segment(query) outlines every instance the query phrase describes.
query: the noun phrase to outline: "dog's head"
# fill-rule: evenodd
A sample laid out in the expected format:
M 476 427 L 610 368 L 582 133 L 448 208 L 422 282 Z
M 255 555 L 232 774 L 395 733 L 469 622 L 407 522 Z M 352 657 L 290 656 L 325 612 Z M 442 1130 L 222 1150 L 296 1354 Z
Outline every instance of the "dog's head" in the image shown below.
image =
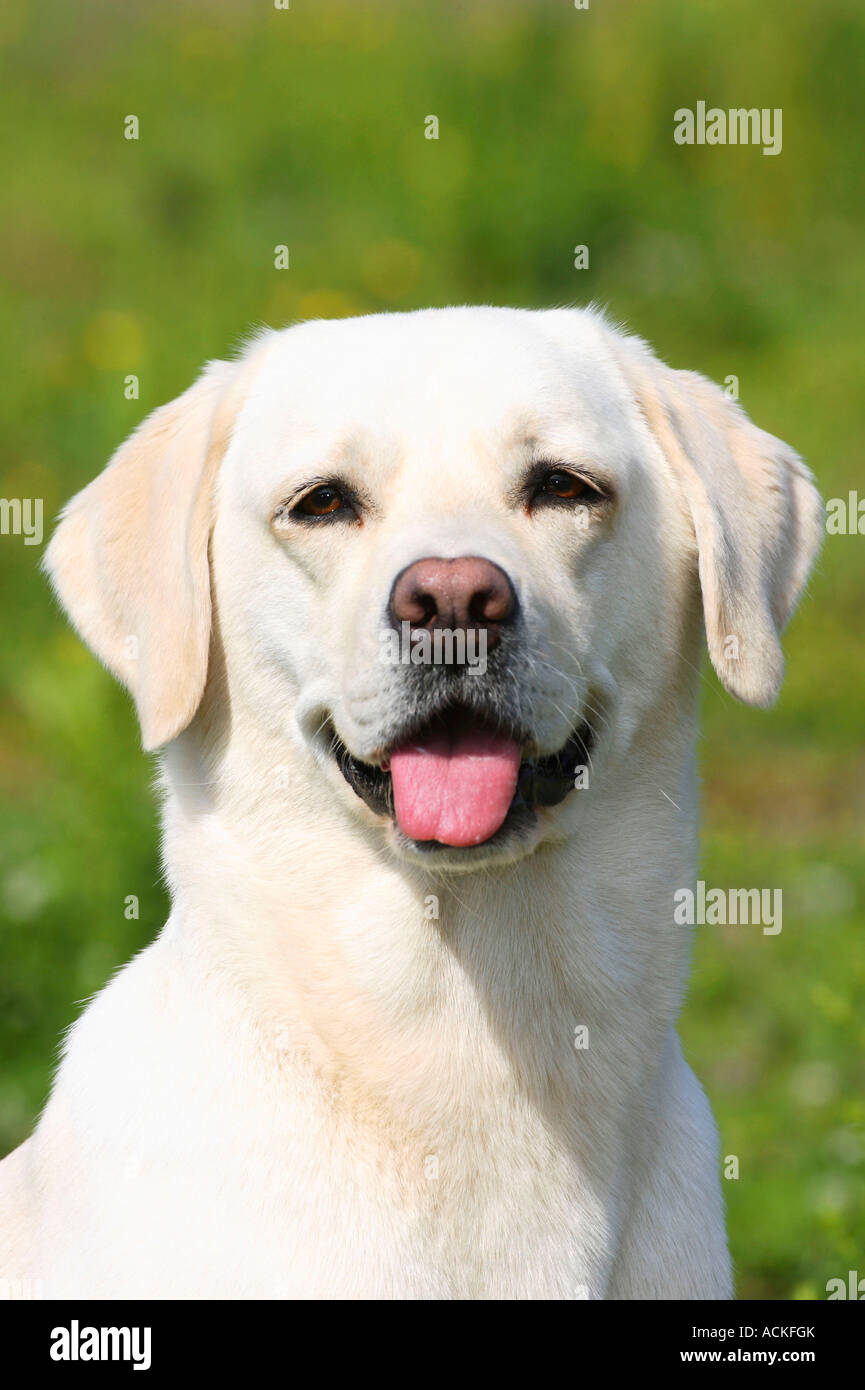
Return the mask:
M 57 592 L 82 635 L 136 698 L 146 749 L 165 745 L 196 720 L 219 647 L 221 697 L 236 715 L 285 740 L 348 811 L 382 828 L 395 852 L 424 862 L 469 868 L 526 852 L 566 824 L 568 794 L 624 749 L 691 682 L 698 583 L 711 659 L 726 688 L 748 703 L 767 704 L 778 694 L 783 665 L 779 636 L 805 583 L 821 534 L 821 507 L 806 467 L 786 445 L 757 429 L 719 389 L 697 375 L 667 369 L 645 346 L 589 312 L 464 308 L 306 324 L 260 337 L 237 363 L 212 363 L 191 390 L 147 419 L 98 478 L 69 504 L 46 557 Z

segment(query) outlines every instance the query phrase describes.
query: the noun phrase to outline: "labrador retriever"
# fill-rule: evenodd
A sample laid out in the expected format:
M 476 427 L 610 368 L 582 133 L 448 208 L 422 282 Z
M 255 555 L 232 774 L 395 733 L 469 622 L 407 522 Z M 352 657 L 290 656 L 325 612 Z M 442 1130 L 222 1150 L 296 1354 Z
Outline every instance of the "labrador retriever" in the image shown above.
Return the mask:
M 165 864 L 174 907 L 162 934 L 109 983 L 70 1031 L 52 1095 L 32 1137 L 0 1166 L 0 1276 L 49 1298 L 710 1299 L 732 1296 L 715 1122 L 676 1037 L 692 934 L 674 920 L 674 894 L 693 883 L 697 864 L 696 730 L 702 641 L 725 688 L 751 705 L 771 704 L 783 677 L 779 635 L 802 593 L 822 532 L 820 501 L 803 462 L 701 375 L 671 369 L 597 312 L 471 307 L 312 322 L 255 337 L 236 362 L 212 362 L 189 391 L 150 416 L 67 508 L 45 557 L 58 596 L 84 640 L 133 694 L 146 750 L 160 750 Z

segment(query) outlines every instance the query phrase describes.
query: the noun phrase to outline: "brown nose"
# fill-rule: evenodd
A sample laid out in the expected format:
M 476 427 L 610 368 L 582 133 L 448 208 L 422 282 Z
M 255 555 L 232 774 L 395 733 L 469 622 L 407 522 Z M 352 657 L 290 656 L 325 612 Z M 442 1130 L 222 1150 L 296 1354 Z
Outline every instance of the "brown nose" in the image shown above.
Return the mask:
M 453 559 L 425 558 L 409 566 L 396 579 L 390 599 L 391 617 L 395 624 L 407 621 L 415 628 L 486 629 L 488 646 L 494 645 L 500 634 L 500 626 L 512 618 L 516 607 L 514 591 L 506 572 L 490 561 L 480 557 L 462 557 Z

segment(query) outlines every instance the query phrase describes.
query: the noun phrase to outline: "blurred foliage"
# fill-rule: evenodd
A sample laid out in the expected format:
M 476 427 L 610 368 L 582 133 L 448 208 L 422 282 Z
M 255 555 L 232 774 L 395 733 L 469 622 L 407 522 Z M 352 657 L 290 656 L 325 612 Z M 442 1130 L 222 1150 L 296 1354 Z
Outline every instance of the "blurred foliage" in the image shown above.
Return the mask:
M 861 486 L 865 184 L 862 167 L 865 13 L 855 0 L 820 3 L 594 0 L 587 12 L 562 3 L 384 4 L 293 0 L 289 10 L 225 0 L 130 6 L 20 2 L 0 19 L 3 123 L 9 142 L 0 197 L 3 334 L 0 340 L 1 496 L 44 497 L 47 522 L 147 411 L 186 388 L 204 359 L 229 352 L 253 324 L 467 301 L 531 306 L 598 301 L 646 336 L 672 363 L 739 380 L 742 402 L 760 425 L 789 439 L 811 461 L 827 497 Z M 778 708 L 763 714 L 735 706 L 707 671 L 703 755 L 705 789 L 703 877 L 714 886 L 770 884 L 785 890 L 782 935 L 747 927 L 699 928 L 682 1036 L 719 1116 L 724 1153 L 739 1156 L 740 1179 L 725 1183 L 740 1295 L 824 1298 L 826 1279 L 865 1268 L 865 1012 L 862 701 L 865 537 L 831 537 L 788 641 L 789 677 Z M 79 1006 L 165 919 L 154 804 L 129 702 L 66 628 L 38 571 L 39 549 L 10 536 L 0 539 L 3 590 L 0 905 L 0 1152 L 24 1138 L 45 1095 L 57 1041 Z M 783 154 L 773 158 L 752 147 L 679 147 L 672 141 L 673 110 L 697 104 L 783 108 Z M 574 270 L 575 245 L 590 246 L 591 269 Z M 274 269 L 274 247 L 290 246 L 290 270 Z M 124 398 L 126 374 L 140 376 L 140 400 Z M 140 139 L 123 139 L 126 115 L 139 116 Z M 426 115 L 439 116 L 440 139 L 424 139 Z M 127 895 L 140 897 L 140 920 L 123 916 Z

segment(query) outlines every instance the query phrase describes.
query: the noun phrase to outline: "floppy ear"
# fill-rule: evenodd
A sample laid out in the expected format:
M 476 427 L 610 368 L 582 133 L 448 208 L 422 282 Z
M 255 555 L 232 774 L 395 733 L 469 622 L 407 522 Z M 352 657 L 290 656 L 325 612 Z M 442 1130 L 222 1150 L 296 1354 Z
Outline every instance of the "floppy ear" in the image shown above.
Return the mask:
M 667 368 L 639 339 L 626 339 L 621 360 L 641 410 L 674 473 L 679 477 L 694 525 L 709 655 L 720 679 L 731 694 L 748 703 L 765 707 L 777 698 L 785 665 L 779 635 L 796 607 L 820 545 L 823 532 L 823 505 L 809 470 L 791 447 L 753 425 L 743 410 L 701 374 Z
M 202 697 L 207 673 L 211 611 L 208 552 L 213 477 L 228 442 L 237 404 L 238 366 L 218 360 L 209 364 L 197 382 L 180 397 L 152 413 L 119 449 L 103 472 L 69 502 L 43 559 L 55 591 L 77 629 L 102 662 L 130 689 L 137 707 L 144 748 L 149 751 L 174 738 L 190 722 Z

